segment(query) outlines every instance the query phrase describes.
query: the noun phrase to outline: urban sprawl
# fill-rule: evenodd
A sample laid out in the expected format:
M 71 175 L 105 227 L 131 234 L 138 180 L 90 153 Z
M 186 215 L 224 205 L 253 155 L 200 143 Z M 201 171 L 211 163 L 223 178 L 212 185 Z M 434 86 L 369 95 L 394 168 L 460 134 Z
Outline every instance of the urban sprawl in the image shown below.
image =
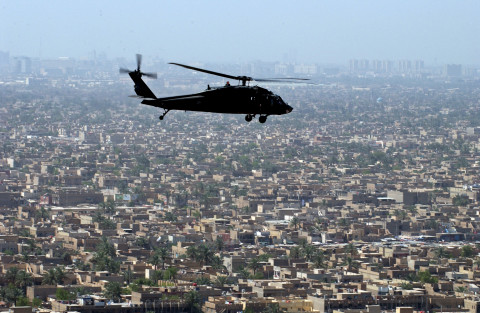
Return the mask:
M 480 312 L 480 181 L 480 71 L 463 65 L 447 65 L 429 68 L 421 61 L 383 61 L 351 60 L 346 67 L 257 62 L 239 65 L 200 64 L 215 71 L 265 77 L 282 75 L 311 78 L 311 84 L 272 84 L 266 86 L 295 108 L 291 114 L 270 117 L 266 123 L 245 122 L 244 116 L 172 111 L 162 122 L 158 118 L 161 110 L 141 105 L 138 99 L 127 97 L 134 92 L 130 78 L 118 75 L 118 67 L 130 63 L 98 57 L 92 60 L 15 58 L 2 51 L 0 63 L 0 310 L 16 313 L 49 312 L 109 313 L 184 312 L 296 312 L 347 313 Z M 162 59 L 143 64 L 147 71 L 158 71 L 159 80 L 145 80 L 158 97 L 203 91 L 207 85 L 220 86 L 226 81 L 216 77 L 169 67 Z

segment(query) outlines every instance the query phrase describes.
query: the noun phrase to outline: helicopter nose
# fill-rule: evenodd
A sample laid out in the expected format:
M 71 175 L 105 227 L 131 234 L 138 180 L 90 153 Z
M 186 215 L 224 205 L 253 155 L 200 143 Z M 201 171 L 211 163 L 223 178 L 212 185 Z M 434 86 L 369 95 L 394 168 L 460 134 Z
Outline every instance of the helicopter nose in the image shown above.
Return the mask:
M 287 114 L 291 112 L 292 112 L 293 108 L 287 104 L 286 105 L 286 112 Z

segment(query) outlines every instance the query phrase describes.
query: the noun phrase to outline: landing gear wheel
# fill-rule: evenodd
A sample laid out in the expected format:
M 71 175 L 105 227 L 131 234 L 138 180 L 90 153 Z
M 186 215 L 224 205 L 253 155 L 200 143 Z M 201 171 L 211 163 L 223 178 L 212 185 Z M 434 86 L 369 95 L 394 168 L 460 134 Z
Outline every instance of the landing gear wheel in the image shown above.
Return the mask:
M 158 117 L 160 118 L 158 119 L 163 120 L 165 116 L 169 111 L 169 108 L 168 110 L 166 109 L 165 109 L 163 114 Z
M 259 122 L 261 123 L 265 123 L 267 119 L 267 116 L 265 115 L 259 117 Z
M 245 116 L 245 120 L 248 122 L 252 121 L 253 118 L 252 115 L 249 114 Z

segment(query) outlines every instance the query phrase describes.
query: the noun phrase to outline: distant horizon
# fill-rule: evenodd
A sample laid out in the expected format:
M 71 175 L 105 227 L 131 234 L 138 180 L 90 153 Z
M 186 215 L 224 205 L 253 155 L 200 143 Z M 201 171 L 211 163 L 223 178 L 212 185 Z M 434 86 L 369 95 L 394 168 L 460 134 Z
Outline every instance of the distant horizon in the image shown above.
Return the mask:
M 447 64 L 480 65 L 480 20 L 477 15 L 480 10 L 480 0 L 455 1 L 415 0 L 396 1 L 366 0 L 323 1 L 309 0 L 298 2 L 279 0 L 229 2 L 214 0 L 206 2 L 182 0 L 176 1 L 163 1 L 145 0 L 140 3 L 106 0 L 62 1 L 34 2 L 26 0 L 0 2 L 0 27 L 4 30 L 0 39 L 0 51 L 10 51 L 11 55 L 20 56 L 25 55 L 37 58 L 56 58 L 62 56 L 69 56 L 76 59 L 87 58 L 95 51 L 106 54 L 109 58 L 116 56 L 128 60 L 137 53 L 180 63 L 192 62 L 213 63 L 244 63 L 253 61 L 316 64 L 346 64 L 350 59 L 391 60 L 421 60 L 433 64 Z
M 480 67 L 480 62 L 476 64 L 448 63 L 440 63 L 435 60 L 411 59 L 403 58 L 399 59 L 377 58 L 351 58 L 341 63 L 321 62 L 301 62 L 301 60 L 293 61 L 292 62 L 279 60 L 262 60 L 258 59 L 254 60 L 248 60 L 240 62 L 234 61 L 228 62 L 227 60 L 217 61 L 219 62 L 211 61 L 191 60 L 186 62 L 193 64 L 226 64 L 224 65 L 233 64 L 246 64 L 258 62 L 265 63 L 295 64 L 299 65 L 303 64 L 308 65 L 333 66 L 338 66 L 349 67 L 349 62 L 352 60 L 356 60 L 360 61 L 365 60 L 370 61 L 389 61 L 394 62 L 394 67 L 400 61 L 423 61 L 426 67 L 442 67 L 446 65 L 458 65 L 470 67 Z M 17 58 L 29 58 L 32 60 L 48 61 L 66 59 L 76 61 L 84 61 L 105 60 L 110 61 L 121 60 L 126 62 L 133 66 L 135 58 L 135 54 L 129 57 L 121 56 L 109 56 L 101 52 L 96 55 L 101 57 L 93 58 L 93 52 L 88 56 L 68 56 L 68 55 L 44 57 L 24 55 L 13 55 L 8 51 L 4 51 L 0 50 L 0 53 L 8 53 L 10 58 L 14 59 Z M 143 63 L 147 63 L 162 61 L 166 63 L 171 62 L 176 60 L 167 60 L 163 57 L 156 55 L 143 55 Z

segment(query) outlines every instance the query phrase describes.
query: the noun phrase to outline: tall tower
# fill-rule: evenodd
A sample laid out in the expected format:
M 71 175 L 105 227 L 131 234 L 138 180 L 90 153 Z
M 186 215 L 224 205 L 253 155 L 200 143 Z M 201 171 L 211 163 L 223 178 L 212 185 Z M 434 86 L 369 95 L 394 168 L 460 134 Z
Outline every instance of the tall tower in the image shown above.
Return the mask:
M 462 66 L 459 64 L 446 64 L 444 70 L 444 76 L 451 77 L 458 77 L 462 76 Z

